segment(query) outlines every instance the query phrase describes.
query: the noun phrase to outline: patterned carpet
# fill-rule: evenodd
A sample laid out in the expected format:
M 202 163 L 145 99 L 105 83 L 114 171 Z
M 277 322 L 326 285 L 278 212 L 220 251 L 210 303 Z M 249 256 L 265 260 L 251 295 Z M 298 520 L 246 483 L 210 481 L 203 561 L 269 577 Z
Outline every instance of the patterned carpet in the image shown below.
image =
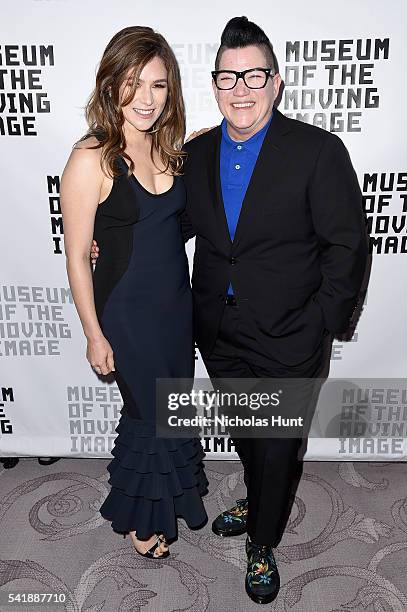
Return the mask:
M 241 465 L 234 461 L 206 461 L 206 467 L 211 489 L 205 500 L 210 521 L 200 531 L 190 531 L 179 521 L 179 538 L 171 547 L 171 556 L 164 560 L 152 561 L 135 554 L 129 539 L 116 536 L 97 511 L 108 490 L 105 459 L 73 459 L 65 458 L 50 466 L 40 466 L 36 459 L 22 459 L 14 469 L 0 469 L 0 593 L 3 598 L 0 609 L 14 611 L 33 610 L 105 612 L 247 612 L 262 610 L 303 612 L 386 611 L 407 612 L 407 467 L 406 463 L 348 462 L 307 462 L 283 540 L 275 552 L 280 571 L 282 585 L 279 596 L 271 605 L 259 606 L 250 601 L 244 591 L 245 559 L 243 537 L 220 539 L 211 532 L 210 523 L 215 516 L 244 494 Z M 66 593 L 66 604 L 36 607 L 27 604 L 5 605 L 5 593 L 16 591 Z

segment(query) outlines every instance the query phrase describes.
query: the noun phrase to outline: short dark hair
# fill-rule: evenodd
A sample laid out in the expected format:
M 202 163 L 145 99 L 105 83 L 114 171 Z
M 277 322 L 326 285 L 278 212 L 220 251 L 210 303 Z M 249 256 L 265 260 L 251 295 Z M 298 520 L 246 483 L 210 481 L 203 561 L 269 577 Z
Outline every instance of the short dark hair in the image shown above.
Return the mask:
M 219 68 L 220 59 L 223 52 L 227 49 L 232 49 L 246 47 L 252 45 L 260 46 L 266 57 L 268 67 L 272 68 L 274 74 L 278 72 L 278 62 L 273 50 L 273 46 L 265 33 L 258 25 L 253 22 L 249 21 L 246 16 L 232 18 L 226 25 L 221 37 L 221 44 L 218 50 L 215 61 L 215 71 Z

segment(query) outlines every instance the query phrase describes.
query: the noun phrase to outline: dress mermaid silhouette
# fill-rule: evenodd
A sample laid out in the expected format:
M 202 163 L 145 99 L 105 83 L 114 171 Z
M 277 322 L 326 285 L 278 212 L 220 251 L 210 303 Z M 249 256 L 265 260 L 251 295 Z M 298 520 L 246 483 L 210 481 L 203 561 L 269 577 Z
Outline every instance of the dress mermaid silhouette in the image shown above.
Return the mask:
M 146 539 L 155 533 L 163 533 L 168 540 L 177 536 L 177 517 L 183 517 L 190 528 L 198 527 L 208 519 L 201 497 L 207 493 L 207 482 L 202 461 L 205 455 L 199 438 L 170 439 L 155 437 L 155 378 L 194 378 L 194 354 L 192 320 L 192 299 L 186 255 L 180 227 L 179 215 L 185 205 L 185 191 L 182 177 L 174 177 L 172 188 L 161 194 L 152 194 L 141 185 L 134 175 L 127 176 L 128 165 L 120 155 L 115 163 L 121 174 L 115 177 L 110 195 L 97 208 L 94 236 L 101 248 L 93 276 L 95 303 L 99 323 L 114 352 L 116 381 L 123 399 L 121 415 L 116 429 L 117 435 L 112 453 L 114 458 L 108 465 L 110 492 L 100 508 L 101 515 L 112 523 L 112 529 L 120 534 L 135 530 L 139 539 Z

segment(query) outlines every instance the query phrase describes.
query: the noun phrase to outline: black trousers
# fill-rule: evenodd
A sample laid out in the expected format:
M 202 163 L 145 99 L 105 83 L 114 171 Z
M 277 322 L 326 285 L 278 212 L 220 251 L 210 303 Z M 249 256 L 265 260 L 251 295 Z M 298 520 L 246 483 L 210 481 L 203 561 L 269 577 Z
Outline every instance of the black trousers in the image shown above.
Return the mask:
M 244 469 L 244 481 L 247 489 L 248 507 L 247 532 L 251 540 L 258 544 L 266 544 L 275 547 L 279 544 L 289 517 L 303 469 L 303 457 L 306 451 L 307 441 L 306 437 L 298 438 L 239 438 L 232 435 L 232 439 Z M 328 333 L 324 335 L 318 348 L 310 358 L 299 366 L 289 367 L 278 362 L 259 343 L 256 332 L 253 328 L 253 321 L 249 321 L 242 317 L 238 305 L 225 305 L 217 340 L 212 353 L 203 360 L 211 379 L 244 378 L 317 378 L 323 380 L 328 376 L 333 336 Z M 312 401 L 316 405 L 321 384 L 318 382 Z

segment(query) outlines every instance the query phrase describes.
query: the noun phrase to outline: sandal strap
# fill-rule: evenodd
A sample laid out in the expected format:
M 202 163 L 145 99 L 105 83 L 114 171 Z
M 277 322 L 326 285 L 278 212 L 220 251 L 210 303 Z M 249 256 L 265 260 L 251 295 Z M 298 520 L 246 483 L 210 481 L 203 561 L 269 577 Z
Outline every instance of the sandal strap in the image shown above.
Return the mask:
M 149 549 L 145 549 L 145 550 L 144 554 L 149 557 L 157 558 L 162 555 L 154 555 L 154 553 L 159 546 L 161 542 L 159 537 L 158 536 L 155 542 Z
M 157 558 L 162 555 L 154 555 L 154 552 L 161 542 L 160 538 L 156 535 L 156 540 L 153 545 L 149 548 L 147 549 L 144 545 L 143 541 L 138 539 L 136 535 L 135 534 L 136 541 L 137 539 L 139 543 L 141 543 L 144 550 L 139 551 L 140 554 L 147 557 L 152 558 Z

